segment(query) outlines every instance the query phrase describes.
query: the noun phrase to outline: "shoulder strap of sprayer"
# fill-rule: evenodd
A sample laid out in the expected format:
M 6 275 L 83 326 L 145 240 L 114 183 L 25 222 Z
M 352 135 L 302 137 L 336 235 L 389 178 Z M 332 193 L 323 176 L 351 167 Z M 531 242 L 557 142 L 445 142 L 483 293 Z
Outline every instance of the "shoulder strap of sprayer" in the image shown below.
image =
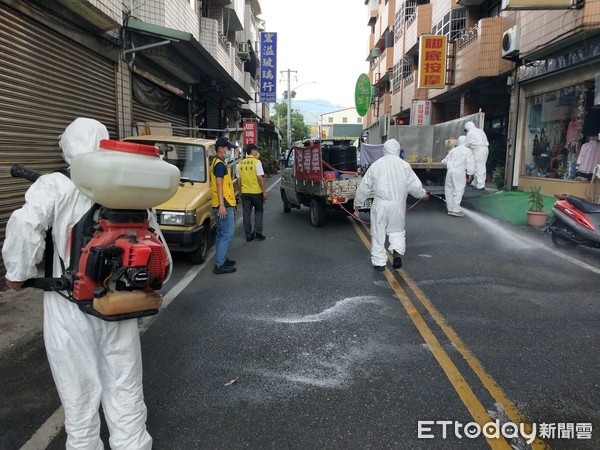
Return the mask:
M 44 261 L 44 278 L 53 278 L 53 260 L 54 248 L 52 236 L 52 230 L 50 227 L 47 231 L 45 242 Z M 62 174 L 70 179 L 70 170 L 67 168 L 62 168 L 55 171 Z M 63 274 L 65 270 L 65 266 L 61 257 L 60 259 L 61 267 Z

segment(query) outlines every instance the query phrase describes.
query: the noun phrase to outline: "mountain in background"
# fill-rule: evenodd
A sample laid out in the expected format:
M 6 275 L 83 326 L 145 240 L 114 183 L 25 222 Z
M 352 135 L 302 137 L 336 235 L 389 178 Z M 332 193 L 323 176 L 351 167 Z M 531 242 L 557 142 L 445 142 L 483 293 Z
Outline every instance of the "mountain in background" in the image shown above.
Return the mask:
M 334 104 L 326 100 L 320 99 L 296 100 L 292 98 L 292 111 L 298 111 L 303 115 L 305 124 L 309 126 L 316 125 L 319 121 L 321 115 L 324 114 L 334 112 L 348 107 L 346 107 Z M 287 118 L 282 116 L 281 121 L 281 126 L 285 125 Z M 286 101 L 282 99 L 281 102 Z

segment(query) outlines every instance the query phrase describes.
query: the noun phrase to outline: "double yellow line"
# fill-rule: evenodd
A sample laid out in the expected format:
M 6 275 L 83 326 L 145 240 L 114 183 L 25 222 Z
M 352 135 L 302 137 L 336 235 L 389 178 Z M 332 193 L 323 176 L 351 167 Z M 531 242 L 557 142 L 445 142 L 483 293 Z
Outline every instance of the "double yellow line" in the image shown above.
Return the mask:
M 384 275 L 417 329 L 435 357 L 450 382 L 476 423 L 481 427 L 493 421 L 485 408 L 473 391 L 461 373 L 415 306 L 413 302 L 397 280 L 395 274 L 386 268 Z M 400 277 L 423 306 L 448 339 L 452 343 L 493 398 L 502 408 L 510 421 L 516 424 L 524 424 L 526 431 L 531 433 L 531 425 L 526 422 L 523 415 L 506 395 L 496 382 L 485 370 L 480 362 L 466 346 L 455 331 L 450 326 L 405 271 L 396 270 Z M 363 231 L 354 218 L 349 218 L 356 232 L 369 251 L 371 247 L 368 237 L 369 230 Z M 497 439 L 485 437 L 488 443 L 492 449 L 511 449 L 510 444 L 502 437 Z M 549 448 L 546 443 L 536 438 L 532 444 L 532 448 L 536 450 L 544 450 Z

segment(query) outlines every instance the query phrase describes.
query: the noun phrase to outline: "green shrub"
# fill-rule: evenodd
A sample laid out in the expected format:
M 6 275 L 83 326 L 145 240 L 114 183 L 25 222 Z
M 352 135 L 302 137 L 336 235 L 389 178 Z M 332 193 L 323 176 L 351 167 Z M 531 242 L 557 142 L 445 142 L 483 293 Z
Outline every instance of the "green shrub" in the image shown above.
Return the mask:
M 496 185 L 497 189 L 502 189 L 504 188 L 505 180 L 505 170 L 504 166 L 496 166 L 492 174 L 492 179 Z
M 280 165 L 278 160 L 272 157 L 271 150 L 267 149 L 260 150 L 260 160 L 263 166 L 264 171 L 267 176 L 275 174 L 280 170 Z

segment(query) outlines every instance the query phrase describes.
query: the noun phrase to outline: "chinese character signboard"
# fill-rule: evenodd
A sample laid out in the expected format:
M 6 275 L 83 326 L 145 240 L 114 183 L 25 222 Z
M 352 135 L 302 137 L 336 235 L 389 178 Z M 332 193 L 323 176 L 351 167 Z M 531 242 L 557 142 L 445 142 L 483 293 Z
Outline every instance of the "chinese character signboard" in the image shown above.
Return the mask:
M 251 121 L 243 121 L 243 146 L 245 147 L 249 144 L 257 144 L 257 122 Z
M 366 115 L 371 102 L 372 91 L 369 76 L 363 73 L 358 77 L 355 87 L 355 105 L 358 115 L 362 117 Z
M 431 125 L 432 102 L 429 100 L 412 100 L 411 114 L 410 121 L 411 125 Z
M 308 147 L 294 147 L 295 161 L 295 173 L 296 179 L 303 180 L 317 181 L 317 182 L 321 181 L 323 176 L 322 171 L 322 162 L 320 149 L 320 145 L 316 144 Z
M 269 103 L 276 103 L 277 63 L 277 33 L 261 32 L 260 35 L 260 85 L 259 90 L 260 102 Z
M 445 87 L 447 44 L 446 36 L 442 35 L 421 35 L 419 39 L 418 84 L 418 88 L 441 89 Z

